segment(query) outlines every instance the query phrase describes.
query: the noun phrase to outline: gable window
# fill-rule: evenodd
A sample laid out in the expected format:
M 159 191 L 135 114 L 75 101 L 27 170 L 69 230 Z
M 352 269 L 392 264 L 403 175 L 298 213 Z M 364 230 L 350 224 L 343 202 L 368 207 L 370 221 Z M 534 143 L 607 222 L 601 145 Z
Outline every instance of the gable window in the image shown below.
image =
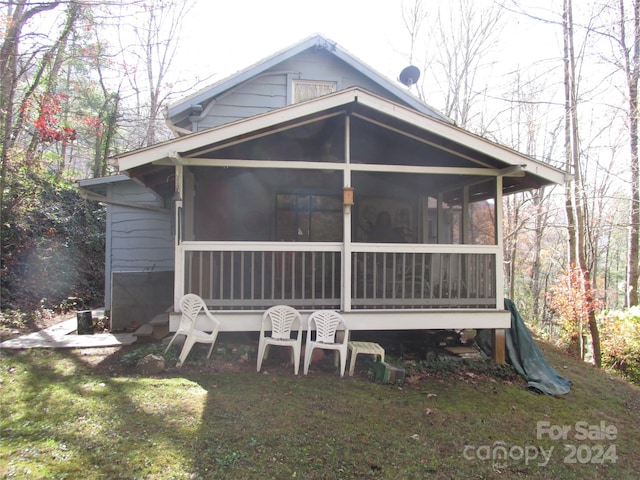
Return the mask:
M 298 103 L 335 92 L 337 91 L 337 83 L 329 81 L 301 80 L 292 80 L 292 103 Z

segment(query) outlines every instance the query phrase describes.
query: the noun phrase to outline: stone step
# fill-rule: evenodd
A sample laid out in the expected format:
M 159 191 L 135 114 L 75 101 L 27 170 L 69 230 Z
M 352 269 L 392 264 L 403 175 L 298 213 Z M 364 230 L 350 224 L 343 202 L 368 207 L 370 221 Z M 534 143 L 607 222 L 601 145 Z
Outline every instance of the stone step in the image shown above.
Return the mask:
M 169 313 L 162 313 L 153 318 L 149 323 L 153 330 L 152 335 L 155 340 L 160 340 L 165 337 L 169 334 Z
M 151 341 L 153 338 L 153 327 L 149 324 L 144 324 L 139 327 L 133 334 L 136 339 L 136 343 L 143 343 Z

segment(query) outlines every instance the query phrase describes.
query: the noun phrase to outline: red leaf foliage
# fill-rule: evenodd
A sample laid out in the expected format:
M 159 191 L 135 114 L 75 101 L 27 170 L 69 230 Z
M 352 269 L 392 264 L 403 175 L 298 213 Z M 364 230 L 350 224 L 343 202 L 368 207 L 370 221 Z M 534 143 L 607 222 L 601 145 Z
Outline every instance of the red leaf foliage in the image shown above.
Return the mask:
M 62 110 L 61 101 L 65 99 L 65 96 L 61 94 L 41 94 L 36 99 L 37 116 L 33 122 L 36 134 L 40 140 L 46 143 L 62 142 L 64 145 L 75 140 L 77 134 L 76 130 L 66 126 L 61 126 L 58 116 Z M 32 105 L 26 104 L 22 106 L 23 112 Z

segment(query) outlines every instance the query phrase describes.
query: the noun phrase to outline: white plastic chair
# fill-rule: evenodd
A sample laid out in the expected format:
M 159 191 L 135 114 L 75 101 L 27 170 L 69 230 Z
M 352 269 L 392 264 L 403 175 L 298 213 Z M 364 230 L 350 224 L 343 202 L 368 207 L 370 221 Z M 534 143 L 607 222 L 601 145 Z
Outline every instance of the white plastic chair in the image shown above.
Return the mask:
M 181 367 L 195 343 L 211 344 L 207 357 L 209 359 L 213 349 L 218 333 L 220 326 L 220 322 L 211 314 L 202 298 L 194 294 L 185 294 L 180 301 L 180 306 L 182 314 L 179 326 L 176 332 L 169 343 L 164 353 L 166 353 L 178 335 L 185 335 L 186 338 L 176 366 Z M 196 320 L 201 311 L 205 312 L 205 316 L 211 324 L 211 328 L 203 331 L 195 328 Z
M 272 307 L 265 311 L 262 317 L 262 323 L 259 341 L 257 360 L 257 370 L 259 373 L 264 358 L 267 358 L 270 345 L 291 347 L 291 359 L 294 366 L 294 374 L 298 375 L 301 348 L 302 330 L 302 322 L 300 313 L 294 308 L 286 305 L 278 305 Z M 296 323 L 298 331 L 296 338 L 292 338 L 291 335 Z M 271 335 L 267 336 L 267 331 L 271 331 Z
M 312 313 L 309 317 L 305 352 L 304 369 L 304 374 L 307 375 L 309 366 L 311 362 L 312 353 L 315 348 L 333 350 L 340 355 L 340 370 L 341 376 L 344 376 L 348 346 L 349 330 L 343 317 L 337 312 L 329 310 L 321 310 Z M 341 342 L 336 342 L 336 333 L 341 323 L 344 329 L 344 335 Z M 312 334 L 315 329 L 315 335 Z

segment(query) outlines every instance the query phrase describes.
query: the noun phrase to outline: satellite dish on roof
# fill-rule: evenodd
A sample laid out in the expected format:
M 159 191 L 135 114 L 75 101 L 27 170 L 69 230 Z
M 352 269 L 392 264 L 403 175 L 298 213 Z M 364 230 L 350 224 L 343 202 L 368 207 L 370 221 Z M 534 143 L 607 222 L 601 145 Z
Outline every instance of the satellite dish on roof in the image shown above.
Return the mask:
M 420 76 L 420 70 L 416 66 L 410 65 L 402 70 L 399 76 L 399 81 L 403 84 L 409 87 L 416 83 Z

